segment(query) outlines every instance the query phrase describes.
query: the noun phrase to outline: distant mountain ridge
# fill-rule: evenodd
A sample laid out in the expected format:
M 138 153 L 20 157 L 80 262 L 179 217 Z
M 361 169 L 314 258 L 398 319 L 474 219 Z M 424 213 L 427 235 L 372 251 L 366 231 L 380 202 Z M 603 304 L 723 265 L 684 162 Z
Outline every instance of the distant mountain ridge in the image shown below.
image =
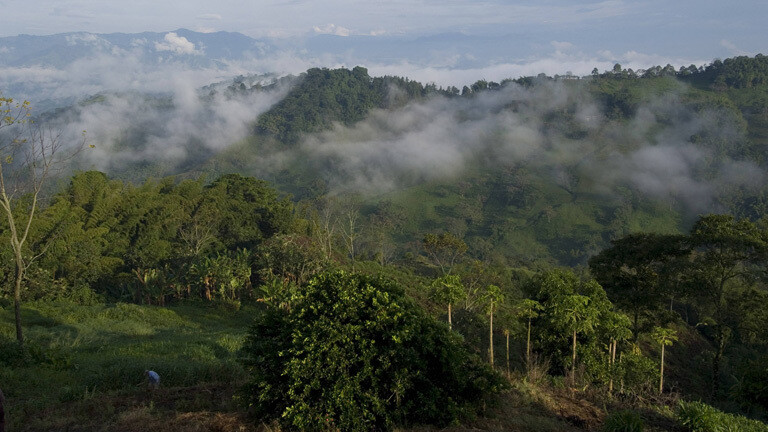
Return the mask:
M 18 67 L 41 66 L 60 68 L 79 59 L 103 54 L 140 53 L 146 61 L 182 60 L 194 66 L 209 67 L 217 62 L 261 58 L 282 52 L 289 52 L 306 59 L 326 57 L 349 65 L 370 63 L 387 64 L 402 62 L 443 67 L 472 68 L 523 58 L 528 55 L 521 42 L 526 40 L 525 35 L 502 35 L 488 36 L 470 35 L 458 32 L 444 33 L 418 37 L 401 35 L 358 35 L 342 36 L 330 34 L 316 34 L 289 39 L 267 38 L 252 38 L 241 33 L 220 31 L 211 33 L 197 32 L 183 28 L 166 32 L 120 33 L 101 34 L 85 32 L 64 33 L 44 36 L 22 35 L 0 38 L 0 67 Z
M 238 60 L 249 57 L 265 56 L 275 51 L 275 45 L 264 39 L 254 39 L 239 33 L 229 32 L 199 33 L 185 29 L 180 29 L 169 32 L 147 32 L 131 34 L 121 33 L 99 34 L 84 32 L 65 33 L 47 36 L 22 35 L 0 38 L 0 66 L 19 67 L 42 66 L 60 68 L 80 59 L 101 55 L 138 54 L 144 61 L 157 62 L 172 60 L 181 60 L 193 66 L 208 67 L 213 66 L 217 61 Z

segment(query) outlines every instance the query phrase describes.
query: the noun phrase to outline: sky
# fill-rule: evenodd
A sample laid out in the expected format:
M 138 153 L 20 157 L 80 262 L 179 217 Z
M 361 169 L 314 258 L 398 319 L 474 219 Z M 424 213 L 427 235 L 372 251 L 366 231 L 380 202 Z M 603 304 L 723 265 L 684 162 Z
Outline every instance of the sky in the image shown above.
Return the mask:
M 182 28 L 200 32 L 235 31 L 253 38 L 270 38 L 269 42 L 286 41 L 269 55 L 230 61 L 215 69 L 171 69 L 179 64 L 159 63 L 148 65 L 129 52 L 80 59 L 65 67 L 53 68 L 48 65 L 0 68 L 0 86 L 33 99 L 77 97 L 104 89 L 154 91 L 179 85 L 180 78 L 192 88 L 244 74 L 298 74 L 312 67 L 344 67 L 365 66 L 373 76 L 395 75 L 437 85 L 462 87 L 479 79 L 497 81 L 542 73 L 588 75 L 595 68 L 608 71 L 617 63 L 634 70 L 669 64 L 675 66 L 706 65 L 714 60 L 743 55 L 768 54 L 768 34 L 763 23 L 768 14 L 768 0 L 715 1 L 711 0 L 520 0 L 333 0 L 315 1 L 301 0 L 244 2 L 231 0 L 137 0 L 127 1 L 89 0 L 0 0 L 4 13 L 0 21 L 0 38 L 22 34 L 43 35 L 77 32 L 92 33 L 73 37 L 99 39 L 92 34 L 156 32 L 165 36 L 165 41 L 154 44 L 158 52 L 164 49 L 179 53 L 203 54 L 205 49 L 174 33 Z M 13 49 L 0 45 L 0 65 L 3 53 Z M 330 34 L 338 38 L 315 37 Z M 23 82 L 25 90 L 15 90 Z M 37 89 L 39 94 L 24 92 Z
M 234 31 L 253 37 L 292 37 L 323 33 L 345 35 L 394 35 L 417 36 L 453 32 L 475 35 L 510 35 L 510 43 L 525 45 L 525 52 L 558 49 L 565 52 L 633 54 L 641 56 L 689 59 L 710 59 L 763 52 L 768 44 L 768 33 L 764 28 L 764 20 L 768 15 L 768 3 L 764 0 L 740 0 L 733 2 L 705 0 L 651 0 L 641 1 L 619 0 L 595 1 L 573 0 L 533 0 L 519 1 L 497 0 L 390 0 L 258 1 L 246 2 L 230 0 L 167 0 L 160 2 L 150 0 L 112 1 L 98 0 L 0 0 L 4 16 L 0 37 L 24 34 L 43 35 L 79 31 L 98 33 L 136 33 L 144 31 L 162 32 L 182 28 L 200 31 Z

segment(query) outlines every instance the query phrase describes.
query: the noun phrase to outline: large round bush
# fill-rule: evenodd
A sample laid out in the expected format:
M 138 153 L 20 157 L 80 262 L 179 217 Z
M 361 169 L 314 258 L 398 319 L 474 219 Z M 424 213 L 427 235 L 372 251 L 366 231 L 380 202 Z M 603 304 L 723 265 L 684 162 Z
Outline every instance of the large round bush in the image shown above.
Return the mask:
M 253 378 L 247 387 L 246 398 L 261 420 L 278 419 L 285 429 L 363 431 L 392 429 L 396 425 L 419 423 L 445 424 L 474 411 L 490 393 L 497 391 L 503 385 L 498 376 L 464 345 L 460 337 L 427 315 L 404 296 L 403 290 L 391 281 L 343 272 L 321 274 L 292 294 L 285 308 L 272 308 L 256 320 L 243 349 L 244 361 Z

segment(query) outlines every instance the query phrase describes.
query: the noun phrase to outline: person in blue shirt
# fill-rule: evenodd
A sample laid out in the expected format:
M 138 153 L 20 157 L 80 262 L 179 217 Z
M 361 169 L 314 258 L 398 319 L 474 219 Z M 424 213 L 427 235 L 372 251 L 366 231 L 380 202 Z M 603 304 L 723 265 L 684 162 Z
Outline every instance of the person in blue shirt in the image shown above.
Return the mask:
M 159 374 L 154 371 L 150 370 L 146 370 L 145 375 L 147 376 L 148 382 L 148 388 L 152 390 L 159 388 L 160 378 Z

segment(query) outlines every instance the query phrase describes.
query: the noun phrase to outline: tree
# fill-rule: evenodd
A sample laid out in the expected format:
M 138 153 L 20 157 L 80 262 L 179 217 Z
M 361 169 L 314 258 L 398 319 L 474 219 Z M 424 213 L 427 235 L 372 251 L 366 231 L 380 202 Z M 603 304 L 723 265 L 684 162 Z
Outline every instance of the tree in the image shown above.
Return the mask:
M 526 368 L 530 370 L 531 346 L 531 338 L 532 320 L 538 317 L 540 312 L 543 308 L 541 304 L 535 300 L 531 299 L 523 299 L 517 306 L 519 317 L 527 320 L 526 354 L 525 353 L 526 363 Z
M 577 294 L 563 296 L 555 310 L 564 327 L 572 333 L 572 350 L 571 373 L 571 381 L 575 383 L 575 374 L 577 354 L 577 335 L 593 330 L 594 325 L 595 315 L 593 310 L 589 306 L 590 299 L 585 296 Z
M 242 353 L 243 361 L 251 377 L 244 396 L 262 420 L 278 420 L 285 430 L 291 429 L 317 431 L 330 430 L 358 431 L 389 430 L 400 424 L 412 422 L 444 425 L 456 420 L 460 413 L 472 414 L 482 404 L 485 396 L 495 393 L 503 386 L 501 379 L 462 343 L 461 337 L 449 331 L 408 300 L 402 288 L 389 280 L 338 271 L 317 276 L 302 289 L 291 292 L 291 309 L 271 307 L 257 317 L 247 337 Z
M 663 306 L 661 299 L 674 292 L 668 284 L 674 280 L 670 264 L 675 260 L 687 255 L 689 251 L 684 236 L 652 234 L 631 234 L 612 242 L 611 246 L 589 260 L 590 271 L 616 305 L 630 314 L 633 321 L 633 333 L 636 341 L 641 331 L 641 318 L 650 317 Z
M 608 339 L 609 343 L 608 348 L 609 380 L 609 386 L 608 390 L 609 394 L 613 392 L 614 376 L 616 373 L 616 362 L 618 343 L 632 337 L 632 333 L 629 329 L 631 324 L 629 318 L 623 313 L 611 311 L 605 314 L 600 323 L 601 330 Z
M 336 210 L 338 205 L 335 199 L 329 196 L 322 196 L 313 201 L 314 206 L 310 210 L 309 218 L 312 227 L 312 231 L 321 246 L 325 258 L 328 262 L 332 257 L 338 224 L 338 215 Z
M 53 171 L 82 147 L 82 143 L 71 152 L 64 152 L 65 148 L 61 133 L 35 124 L 30 120 L 31 114 L 30 102 L 26 101 L 19 103 L 10 98 L 0 97 L 0 159 L 0 205 L 8 222 L 8 230 L 15 267 L 13 290 L 16 339 L 21 347 L 24 342 L 21 318 L 21 292 L 26 273 L 32 263 L 45 252 L 45 247 L 35 252 L 30 251 L 27 246 L 32 225 L 40 205 L 40 195 L 44 185 Z
M 664 366 L 665 346 L 671 346 L 677 339 L 676 331 L 672 329 L 659 327 L 655 327 L 650 335 L 661 347 L 660 369 L 659 390 L 659 394 L 663 393 L 664 375 Z
M 375 210 L 369 217 L 368 227 L 374 250 L 374 255 L 382 266 L 386 265 L 392 257 L 394 250 L 392 239 L 393 235 L 401 230 L 401 227 L 406 219 L 403 209 L 393 204 L 391 201 L 386 200 L 381 202 L 377 205 Z
M 466 243 L 462 240 L 449 233 L 443 233 L 437 234 L 429 233 L 424 236 L 423 243 L 424 248 L 434 265 L 438 267 L 443 275 L 448 275 L 452 273 L 454 266 L 458 261 L 468 250 Z
M 489 324 L 489 362 L 492 368 L 494 367 L 494 356 L 493 333 L 493 327 L 494 311 L 497 309 L 498 305 L 504 301 L 504 296 L 499 287 L 495 285 L 489 285 L 484 297 L 488 306 Z
M 250 288 L 250 279 L 252 270 L 250 253 L 246 249 L 214 256 L 206 256 L 199 259 L 189 267 L 190 282 L 202 287 L 203 296 L 208 300 L 218 299 L 233 302 L 241 298 L 245 288 Z
M 359 222 L 361 201 L 359 197 L 355 196 L 347 196 L 340 204 L 339 226 L 342 236 L 343 242 L 347 249 L 352 265 L 354 271 L 356 254 L 356 246 L 360 232 Z
M 312 277 L 320 271 L 325 264 L 325 258 L 321 246 L 311 237 L 291 234 L 287 235 L 277 235 L 263 242 L 257 250 L 256 261 L 259 268 L 258 273 L 262 283 L 269 283 L 275 279 L 283 283 L 291 283 L 297 285 L 303 285 Z
M 272 188 L 264 181 L 235 174 L 227 174 L 219 178 L 206 188 L 206 193 L 209 200 L 206 204 L 212 206 L 218 210 L 218 235 L 222 240 L 226 248 L 232 251 L 239 249 L 253 249 L 264 239 L 280 233 L 286 233 L 293 222 L 292 206 L 288 200 L 280 197 L 277 191 Z
M 464 298 L 466 292 L 460 278 L 455 275 L 445 275 L 434 280 L 432 284 L 433 296 L 434 299 L 439 302 L 447 305 L 449 329 L 452 329 L 452 305 Z
M 66 192 L 54 197 L 50 205 L 40 212 L 32 237 L 38 240 L 34 243 L 46 245 L 46 252 L 37 262 L 37 266 L 48 271 L 36 273 L 48 275 L 50 281 L 42 282 L 49 286 L 54 286 L 58 283 L 64 282 L 67 288 L 86 287 L 90 288 L 98 281 L 115 273 L 123 263 L 122 259 L 107 255 L 109 227 L 87 224 L 87 213 L 81 207 L 72 205 L 66 197 Z M 61 295 L 65 292 L 51 292 L 55 296 Z
M 553 270 L 542 274 L 533 280 L 533 285 L 543 309 L 540 316 L 545 331 L 548 335 L 554 350 L 564 357 L 563 346 L 567 342 L 570 346 L 570 359 L 561 358 L 563 366 L 570 365 L 571 380 L 575 379 L 575 375 L 578 345 L 578 338 L 581 337 L 594 344 L 595 330 L 604 315 L 610 310 L 612 305 L 606 296 L 604 291 L 596 281 L 592 280 L 581 281 L 571 270 Z
M 709 320 L 715 347 L 715 352 L 712 365 L 712 390 L 714 396 L 718 394 L 720 365 L 732 329 L 728 326 L 728 314 L 727 293 L 733 290 L 738 282 L 747 283 L 764 267 L 766 251 L 765 233 L 748 220 L 737 220 L 731 215 L 707 215 L 700 218 L 693 226 L 689 239 L 693 251 L 686 272 L 685 278 L 692 287 L 691 291 L 698 302 L 700 314 Z
M 183 246 L 184 254 L 194 259 L 215 246 L 217 242 L 216 233 L 216 227 L 217 209 L 210 205 L 206 205 L 207 198 L 202 180 L 186 180 L 175 187 L 173 192 L 182 198 L 183 213 L 186 217 L 182 222 L 178 232 L 179 238 Z
M 161 183 L 148 181 L 136 188 L 130 187 L 123 193 L 121 206 L 117 209 L 119 222 L 115 230 L 122 233 L 121 239 L 125 244 L 124 258 L 127 269 L 134 277 L 133 283 L 135 300 L 141 303 L 151 301 L 148 290 L 162 280 L 156 277 L 157 273 L 174 255 L 179 228 L 185 216 L 181 210 L 181 198 L 163 192 L 165 186 Z

